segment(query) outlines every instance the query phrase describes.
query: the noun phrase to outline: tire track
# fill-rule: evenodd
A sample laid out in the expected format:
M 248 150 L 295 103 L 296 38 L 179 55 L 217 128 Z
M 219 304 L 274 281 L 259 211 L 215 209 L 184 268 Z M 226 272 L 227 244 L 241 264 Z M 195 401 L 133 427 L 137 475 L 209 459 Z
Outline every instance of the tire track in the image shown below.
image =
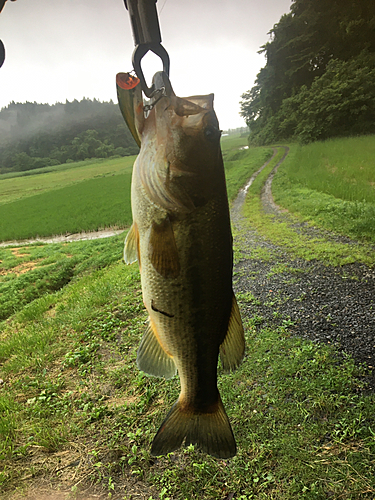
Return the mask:
M 241 312 L 244 317 L 251 318 L 255 316 L 259 317 L 259 327 L 281 325 L 286 320 L 290 323 L 289 331 L 296 336 L 333 345 L 337 348 L 338 352 L 350 354 L 356 362 L 366 364 L 370 372 L 366 378 L 369 390 L 375 390 L 375 343 L 375 271 L 362 264 L 356 263 L 343 266 L 330 266 L 317 261 L 306 261 L 292 256 L 283 249 L 261 237 L 243 216 L 242 209 L 248 189 L 257 176 L 270 162 L 266 163 L 251 177 L 246 185 L 239 193 L 232 205 L 231 215 L 235 231 L 235 246 L 241 250 L 235 266 L 234 291 L 242 293 L 251 292 L 256 300 L 241 301 Z M 262 205 L 265 213 L 274 214 L 274 224 L 287 221 L 296 232 L 312 237 L 323 236 L 336 241 L 354 243 L 350 239 L 334 235 L 326 231 L 298 222 L 288 213 L 276 205 L 272 196 L 272 179 L 289 152 L 285 147 L 285 154 L 269 175 L 261 194 Z
M 280 214 L 281 212 L 280 207 L 275 204 L 272 194 L 272 185 L 273 179 L 279 167 L 283 163 L 289 152 L 289 147 L 285 146 L 281 146 L 284 150 L 284 154 L 283 156 L 273 169 L 269 175 L 266 181 L 262 190 L 261 197 L 262 202 L 264 209 L 266 213 L 273 213 Z M 275 150 L 278 152 L 278 149 Z

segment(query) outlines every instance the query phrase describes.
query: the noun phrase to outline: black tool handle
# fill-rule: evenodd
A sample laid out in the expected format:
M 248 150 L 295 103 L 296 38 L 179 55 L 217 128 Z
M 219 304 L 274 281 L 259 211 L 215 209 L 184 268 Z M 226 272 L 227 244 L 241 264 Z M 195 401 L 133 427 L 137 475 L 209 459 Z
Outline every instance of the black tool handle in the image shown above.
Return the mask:
M 128 9 L 131 21 L 132 28 L 135 45 L 156 44 L 160 44 L 162 40 L 156 7 L 156 0 L 124 0 L 126 8 Z

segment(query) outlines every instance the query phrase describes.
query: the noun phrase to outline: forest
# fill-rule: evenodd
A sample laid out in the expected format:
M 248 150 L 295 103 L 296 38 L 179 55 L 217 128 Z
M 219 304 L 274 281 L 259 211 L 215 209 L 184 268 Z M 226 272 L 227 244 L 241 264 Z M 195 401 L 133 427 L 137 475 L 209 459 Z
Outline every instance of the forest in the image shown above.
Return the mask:
M 139 149 L 127 128 L 117 104 L 84 98 L 84 100 L 53 104 L 21 103 L 12 102 L 0 111 L 0 174 L 13 171 L 23 171 L 93 158 L 109 158 L 137 154 Z
M 258 74 L 254 86 L 242 95 L 241 113 L 250 129 L 250 142 L 255 145 L 269 144 L 281 140 L 296 140 L 305 143 L 332 138 L 375 133 L 375 18 L 375 2 L 366 0 L 334 0 L 330 2 L 323 0 L 292 0 L 290 13 L 283 15 L 269 32 L 270 40 L 258 51 L 265 54 L 266 64 Z

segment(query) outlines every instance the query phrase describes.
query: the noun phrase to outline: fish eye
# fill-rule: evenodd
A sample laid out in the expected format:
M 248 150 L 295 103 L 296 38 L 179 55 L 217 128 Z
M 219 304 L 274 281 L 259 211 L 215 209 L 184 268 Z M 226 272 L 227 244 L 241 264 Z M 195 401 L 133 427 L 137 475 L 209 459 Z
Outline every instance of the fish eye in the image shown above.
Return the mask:
M 204 134 L 207 139 L 211 142 L 216 142 L 218 138 L 220 135 L 220 131 L 216 128 L 212 126 L 207 126 L 204 131 Z

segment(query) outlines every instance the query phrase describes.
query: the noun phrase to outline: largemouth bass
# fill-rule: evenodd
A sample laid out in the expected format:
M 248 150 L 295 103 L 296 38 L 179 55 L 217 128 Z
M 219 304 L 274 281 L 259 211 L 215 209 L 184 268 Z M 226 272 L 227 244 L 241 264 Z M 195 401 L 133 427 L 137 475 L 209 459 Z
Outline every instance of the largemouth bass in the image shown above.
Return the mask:
M 143 301 L 149 315 L 149 323 L 138 350 L 137 363 L 140 370 L 155 376 L 170 378 L 179 373 L 182 393 L 164 420 L 152 443 L 152 455 L 161 455 L 176 450 L 184 443 L 197 445 L 205 452 L 221 459 L 236 455 L 236 445 L 230 423 L 223 406 L 217 386 L 217 369 L 219 352 L 223 369 L 227 371 L 237 368 L 243 358 L 245 345 L 243 328 L 238 307 L 232 289 L 232 238 L 218 123 L 213 107 L 213 95 L 180 98 L 175 95 L 165 73 L 159 73 L 153 78 L 162 78 L 167 90 L 145 118 L 140 86 L 129 90 L 124 83 L 127 77 L 120 73 L 117 78 L 120 107 L 127 120 L 134 123 L 135 137 L 142 145 L 133 169 L 131 196 L 133 223 L 125 241 L 124 260 L 128 264 L 137 260 L 140 267 Z M 129 106 L 130 91 L 134 106 Z

